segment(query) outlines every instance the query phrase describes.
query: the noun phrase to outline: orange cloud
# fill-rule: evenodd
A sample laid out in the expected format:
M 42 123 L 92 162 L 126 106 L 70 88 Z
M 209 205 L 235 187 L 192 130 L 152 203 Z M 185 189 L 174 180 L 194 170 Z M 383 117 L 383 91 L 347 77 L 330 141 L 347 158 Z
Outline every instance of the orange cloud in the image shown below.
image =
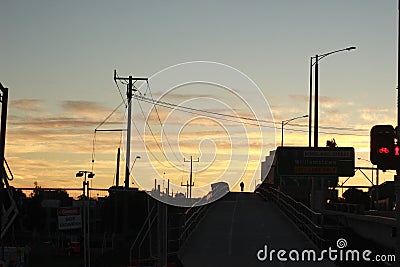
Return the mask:
M 13 109 L 21 111 L 27 113 L 38 112 L 44 104 L 43 101 L 36 99 L 17 99 L 19 100 L 14 100 L 10 101 L 9 106 L 10 109 Z

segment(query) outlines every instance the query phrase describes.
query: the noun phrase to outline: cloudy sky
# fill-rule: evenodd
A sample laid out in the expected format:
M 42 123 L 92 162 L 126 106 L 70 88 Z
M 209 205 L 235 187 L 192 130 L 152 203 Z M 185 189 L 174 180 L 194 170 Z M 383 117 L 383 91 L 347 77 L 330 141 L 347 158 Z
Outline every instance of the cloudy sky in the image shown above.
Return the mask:
M 265 157 L 270 149 L 280 142 L 280 121 L 308 114 L 308 95 L 310 57 L 350 46 L 357 46 L 356 51 L 336 53 L 320 61 L 320 146 L 324 146 L 326 140 L 334 138 L 339 146 L 355 146 L 357 157 L 369 159 L 369 129 L 376 124 L 395 124 L 396 113 L 397 29 L 398 8 L 397 1 L 353 0 L 330 1 L 326 0 L 209 1 L 121 1 L 3 1 L 0 5 L 0 30 L 1 36 L 0 63 L 0 82 L 10 89 L 6 157 L 16 178 L 12 185 L 30 187 L 36 181 L 42 186 L 73 187 L 80 186 L 82 182 L 74 177 L 77 170 L 95 170 L 96 176 L 92 186 L 106 188 L 115 183 L 115 159 L 118 146 L 124 151 L 124 139 L 121 132 L 98 132 L 94 136 L 94 130 L 116 109 L 101 129 L 124 129 L 125 107 L 113 78 L 113 70 L 117 69 L 119 76 L 151 77 L 148 89 L 146 84 L 141 87 L 139 95 L 199 110 L 195 113 L 179 111 L 160 106 L 156 110 L 146 102 L 133 100 L 134 120 L 138 129 L 132 132 L 133 147 L 132 156 L 141 155 L 134 168 L 134 176 L 150 182 L 165 176 L 178 184 L 187 180 L 189 164 L 183 162 L 183 158 L 201 158 L 195 166 L 195 183 L 204 184 L 223 175 L 233 176 L 245 181 L 247 190 L 259 174 L 259 159 Z M 169 78 L 180 73 L 161 72 L 171 66 L 190 61 L 210 61 L 226 65 L 227 72 L 237 70 L 235 75 L 251 79 L 257 87 L 251 88 L 229 83 L 237 78 L 228 74 L 224 81 L 229 84 L 168 85 L 164 88 L 158 84 L 170 82 Z M 285 127 L 285 145 L 308 146 L 308 119 L 299 119 Z M 265 121 L 252 124 L 246 119 L 226 120 L 230 115 Z M 366 160 L 355 161 L 360 166 L 370 166 Z M 124 96 L 126 86 L 120 83 L 119 88 Z M 212 116 L 212 112 L 229 116 Z M 353 183 L 365 182 L 362 177 Z M 278 127 L 275 134 L 270 125 Z M 92 166 L 92 154 L 96 160 Z

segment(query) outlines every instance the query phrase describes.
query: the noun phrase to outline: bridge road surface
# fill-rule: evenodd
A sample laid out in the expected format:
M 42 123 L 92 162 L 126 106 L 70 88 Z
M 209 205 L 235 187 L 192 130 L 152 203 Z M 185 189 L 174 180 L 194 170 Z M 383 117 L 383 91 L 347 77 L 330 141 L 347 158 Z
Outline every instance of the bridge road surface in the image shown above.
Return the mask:
M 292 249 L 298 250 L 300 254 L 303 249 L 316 249 L 303 233 L 284 215 L 274 203 L 267 201 L 253 193 L 230 193 L 224 198 L 216 202 L 207 211 L 204 217 L 197 226 L 178 254 L 184 267 L 226 267 L 275 266 L 322 266 L 326 267 L 335 266 L 331 261 L 326 260 L 322 262 L 279 262 L 274 253 L 274 261 L 258 261 L 257 256 L 258 251 L 268 244 L 268 251 L 284 249 L 288 252 Z M 317 259 L 319 254 L 317 250 Z

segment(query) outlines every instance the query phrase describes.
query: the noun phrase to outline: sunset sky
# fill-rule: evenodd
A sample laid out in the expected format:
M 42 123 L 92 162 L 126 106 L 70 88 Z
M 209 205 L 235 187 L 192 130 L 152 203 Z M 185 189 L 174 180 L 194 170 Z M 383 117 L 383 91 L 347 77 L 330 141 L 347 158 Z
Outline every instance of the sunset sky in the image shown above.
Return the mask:
M 242 120 L 231 121 L 199 114 L 188 113 L 161 107 L 156 110 L 148 103 L 133 100 L 134 121 L 139 129 L 132 132 L 132 158 L 140 155 L 133 169 L 134 177 L 152 184 L 163 177 L 178 184 L 187 181 L 189 166 L 182 158 L 201 158 L 194 166 L 196 185 L 206 184 L 223 174 L 246 182 L 246 190 L 252 190 L 259 175 L 259 161 L 280 143 L 280 122 L 284 120 L 308 114 L 309 71 L 310 57 L 350 46 L 357 46 L 356 51 L 336 53 L 320 61 L 320 130 L 319 145 L 324 147 L 326 140 L 334 138 L 339 146 L 355 146 L 357 158 L 369 159 L 369 129 L 376 124 L 395 124 L 396 114 L 398 1 L 348 0 L 217 1 L 120 1 L 38 1 L 3 1 L 0 5 L 0 82 L 10 89 L 6 157 L 16 178 L 11 184 L 17 187 L 31 187 L 35 181 L 45 187 L 80 187 L 82 181 L 74 177 L 77 170 L 92 170 L 93 142 L 95 158 L 93 188 L 107 188 L 114 184 L 116 154 L 119 143 L 125 152 L 121 132 L 97 132 L 94 137 L 94 131 L 123 101 L 112 77 L 115 68 L 120 76 L 152 77 L 149 82 L 151 94 L 145 83 L 139 91 L 144 96 L 195 109 L 264 120 L 263 126 L 247 124 Z M 178 85 L 172 91 L 168 80 L 180 76 L 180 72 L 171 73 L 164 69 L 193 60 L 215 62 L 233 72 L 224 78 L 230 88 L 205 83 Z M 308 119 L 299 119 L 285 126 L 285 145 L 308 146 Z M 124 129 L 125 109 L 122 104 L 100 129 Z M 235 79 L 246 76 L 258 86 L 234 83 Z M 205 72 L 211 80 L 220 75 L 206 67 Z M 367 184 L 366 180 L 358 176 L 348 184 Z M 371 166 L 366 160 L 356 160 L 356 166 Z M 393 173 L 387 172 L 380 180 L 391 180 Z M 125 85 L 119 84 L 120 91 L 125 94 Z

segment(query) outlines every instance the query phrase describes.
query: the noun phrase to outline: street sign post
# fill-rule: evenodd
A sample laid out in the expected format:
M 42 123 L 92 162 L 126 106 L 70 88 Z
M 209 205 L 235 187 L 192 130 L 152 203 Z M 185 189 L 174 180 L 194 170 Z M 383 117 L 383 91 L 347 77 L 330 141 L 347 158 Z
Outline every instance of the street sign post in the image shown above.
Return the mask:
M 333 148 L 329 147 L 277 147 L 277 170 L 279 175 L 316 176 L 354 176 L 355 158 L 354 147 L 337 147 Z

